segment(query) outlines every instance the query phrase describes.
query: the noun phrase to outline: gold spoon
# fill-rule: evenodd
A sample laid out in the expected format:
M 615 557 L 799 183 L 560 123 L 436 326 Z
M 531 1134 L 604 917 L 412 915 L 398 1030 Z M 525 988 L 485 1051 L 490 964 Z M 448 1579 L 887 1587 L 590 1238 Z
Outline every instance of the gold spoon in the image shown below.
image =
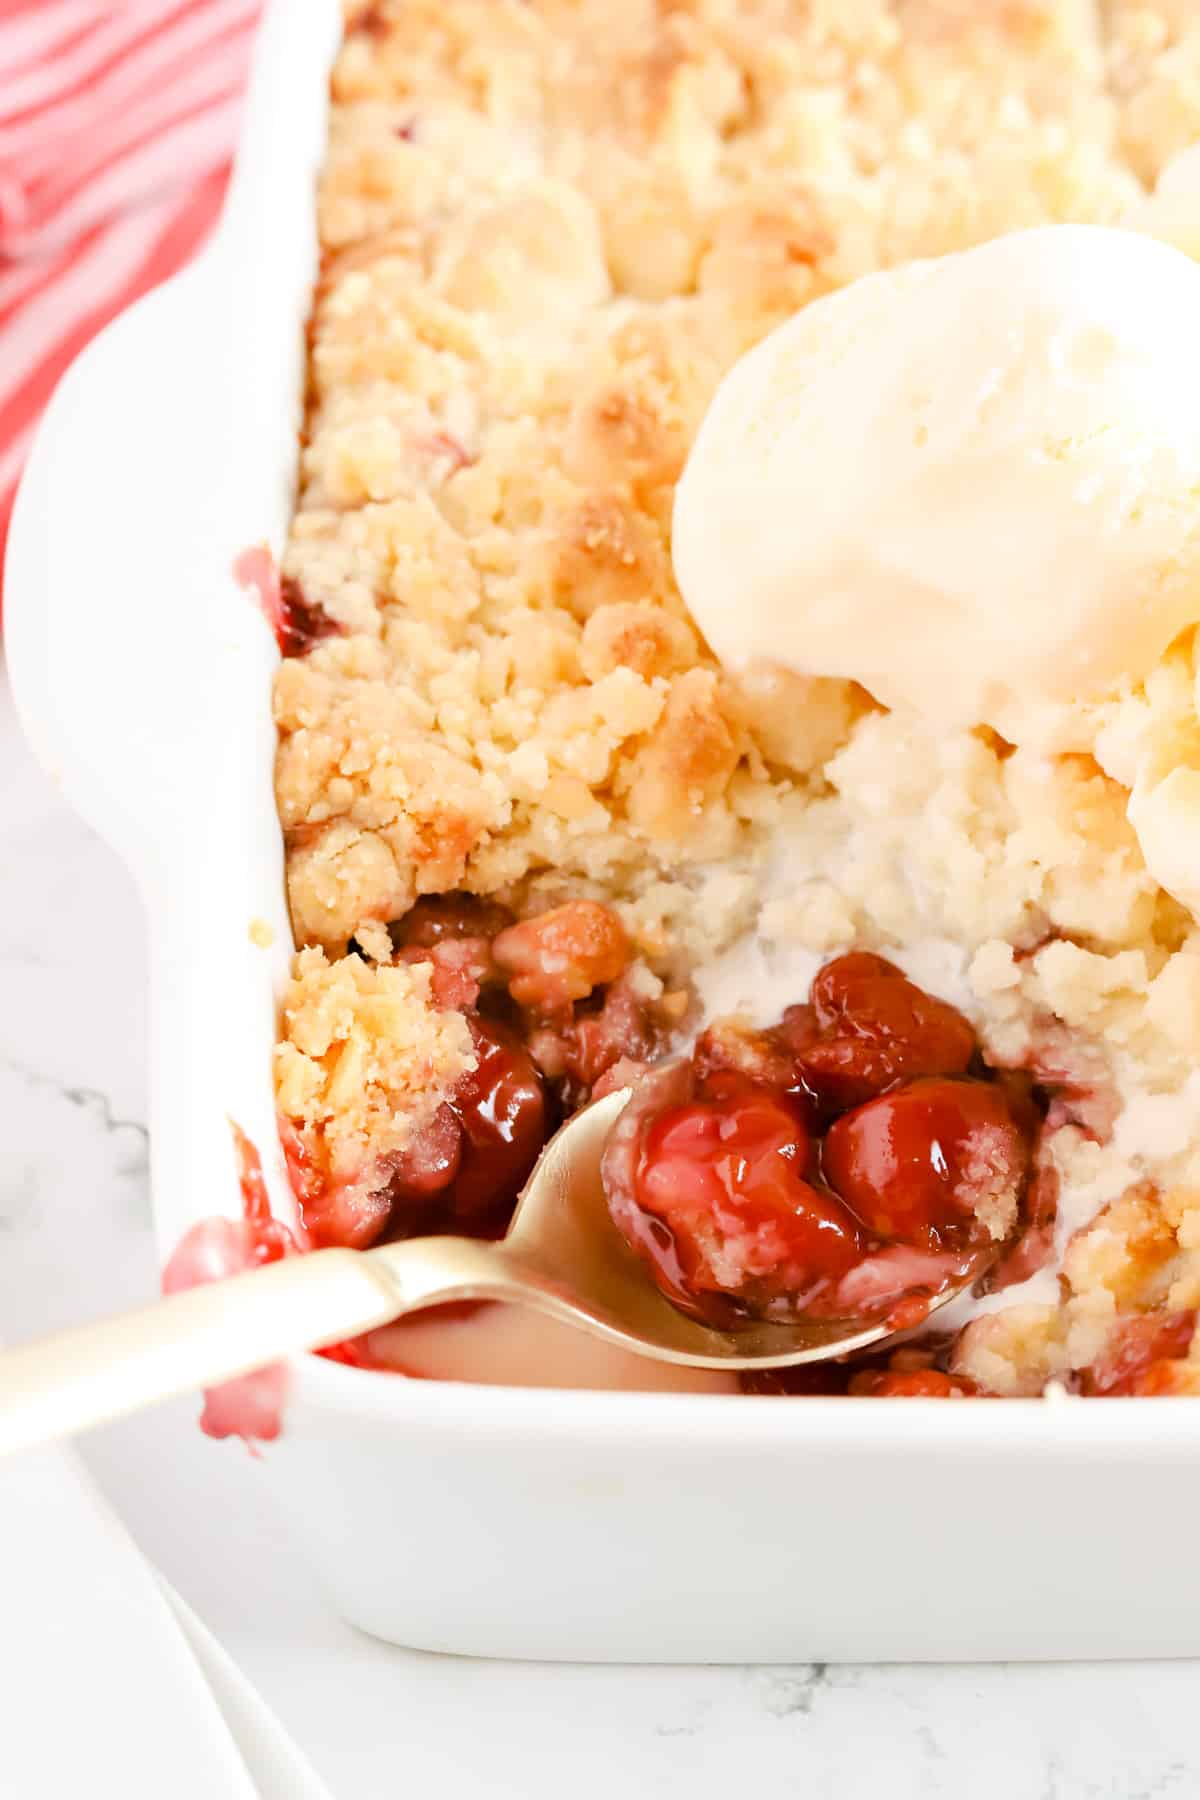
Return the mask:
M 418 1237 L 362 1251 L 334 1248 L 291 1257 L 254 1271 L 170 1296 L 137 1310 L 56 1334 L 0 1353 L 0 1454 L 87 1428 L 188 1390 L 215 1384 L 300 1351 L 317 1349 L 387 1324 L 417 1309 L 452 1301 L 487 1300 L 527 1305 L 630 1351 L 663 1362 L 727 1370 L 782 1367 L 825 1360 L 883 1343 L 898 1333 L 886 1324 L 823 1320 L 749 1324 L 733 1333 L 712 1329 L 683 1314 L 662 1296 L 612 1223 L 601 1185 L 600 1159 L 610 1131 L 630 1095 L 622 1089 L 580 1111 L 545 1147 L 522 1194 L 507 1234 L 499 1243 L 451 1236 Z M 989 1261 L 981 1256 L 964 1279 L 935 1298 L 929 1310 L 941 1308 L 979 1278 Z

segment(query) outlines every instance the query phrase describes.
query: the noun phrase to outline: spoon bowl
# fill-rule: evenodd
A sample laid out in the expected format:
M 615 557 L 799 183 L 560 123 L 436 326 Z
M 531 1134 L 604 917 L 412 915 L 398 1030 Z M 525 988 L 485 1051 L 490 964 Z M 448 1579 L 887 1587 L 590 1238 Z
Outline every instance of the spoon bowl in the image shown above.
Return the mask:
M 626 1088 L 592 1103 L 558 1132 L 545 1147 L 523 1191 L 506 1236 L 496 1245 L 448 1237 L 421 1240 L 447 1271 L 460 1259 L 465 1286 L 455 1298 L 488 1298 L 530 1305 L 632 1352 L 675 1364 L 730 1370 L 785 1367 L 824 1360 L 867 1348 L 897 1335 L 896 1328 L 879 1321 L 816 1319 L 785 1323 L 749 1322 L 730 1332 L 713 1328 L 682 1312 L 663 1295 L 612 1222 L 601 1180 L 600 1163 L 610 1132 L 630 1096 Z M 412 1240 L 371 1252 L 384 1280 L 395 1276 L 398 1292 L 409 1288 Z M 930 1312 L 945 1304 L 978 1279 L 985 1263 L 977 1260 L 968 1276 L 931 1302 Z

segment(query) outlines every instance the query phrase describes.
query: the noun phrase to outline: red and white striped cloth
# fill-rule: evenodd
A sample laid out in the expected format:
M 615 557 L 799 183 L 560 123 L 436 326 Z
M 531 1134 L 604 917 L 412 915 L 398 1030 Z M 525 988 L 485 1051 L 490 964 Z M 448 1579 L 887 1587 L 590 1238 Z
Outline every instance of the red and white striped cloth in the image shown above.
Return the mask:
M 260 0 L 0 0 L 0 566 L 16 484 L 40 413 L 69 362 L 108 320 L 183 264 L 205 240 L 223 198 Z

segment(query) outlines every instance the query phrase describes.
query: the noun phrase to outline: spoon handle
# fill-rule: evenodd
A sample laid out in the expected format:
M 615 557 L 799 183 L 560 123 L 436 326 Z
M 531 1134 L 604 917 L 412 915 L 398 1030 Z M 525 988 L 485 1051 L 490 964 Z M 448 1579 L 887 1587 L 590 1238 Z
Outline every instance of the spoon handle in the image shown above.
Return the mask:
M 181 1292 L 135 1310 L 62 1331 L 0 1353 L 0 1455 L 81 1430 L 192 1389 L 212 1385 L 303 1350 L 319 1348 L 390 1321 L 398 1311 L 397 1296 L 368 1253 L 331 1248 L 285 1259 L 263 1268 Z

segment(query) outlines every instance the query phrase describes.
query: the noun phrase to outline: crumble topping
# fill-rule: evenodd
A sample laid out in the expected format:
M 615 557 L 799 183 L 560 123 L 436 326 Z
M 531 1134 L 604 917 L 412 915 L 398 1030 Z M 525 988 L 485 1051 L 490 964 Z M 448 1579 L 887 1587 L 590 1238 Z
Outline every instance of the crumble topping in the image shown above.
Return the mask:
M 851 726 L 859 701 L 840 684 L 780 684 L 767 697 L 722 674 L 696 640 L 670 575 L 671 489 L 717 380 L 738 354 L 807 300 L 866 271 L 1045 219 L 1117 219 L 1174 145 L 1168 137 L 1131 162 L 1122 119 L 1187 46 L 1146 46 L 1141 12 L 1117 7 L 1108 43 L 1091 5 L 1075 4 L 602 7 L 429 1 L 355 16 L 335 73 L 331 141 L 319 204 L 326 259 L 314 313 L 311 402 L 298 511 L 283 570 L 349 634 L 315 647 L 303 671 L 286 667 L 278 691 L 281 808 L 294 840 L 291 887 L 300 936 L 338 950 L 364 920 L 394 917 L 420 892 L 504 889 L 548 869 L 615 888 L 725 857 L 756 830 L 775 793 L 812 774 Z
M 319 948 L 300 950 L 283 1001 L 283 1039 L 276 1050 L 276 1088 L 280 1111 L 323 1151 L 323 1170 L 336 1184 L 356 1181 L 367 1165 L 402 1150 L 431 1119 L 460 1076 L 472 1069 L 475 1059 L 470 1032 L 462 1013 L 431 1006 L 431 965 L 372 965 L 353 955 L 329 962 Z
M 1200 1052 L 1200 931 L 1149 875 L 1125 811 L 1139 770 L 1200 770 L 1194 638 L 1097 720 L 1094 756 L 1038 757 L 979 731 L 927 740 L 846 682 L 723 672 L 690 621 L 670 571 L 672 489 L 717 381 L 738 356 L 804 303 L 865 273 L 1039 222 L 1132 220 L 1169 159 L 1200 135 L 1200 20 L 1189 5 L 1080 0 L 628 1 L 377 0 L 348 8 L 319 203 L 322 247 L 298 504 L 281 572 L 334 629 L 279 667 L 277 789 L 299 954 L 276 1055 L 280 1110 L 338 1179 L 403 1148 L 430 1123 L 476 1056 L 461 1014 L 431 1005 L 432 963 L 395 963 L 388 927 L 426 894 L 494 895 L 520 919 L 582 895 L 616 909 L 648 982 L 692 980 L 713 995 L 750 927 L 770 971 L 806 970 L 787 999 L 802 999 L 816 959 L 856 945 L 884 951 L 967 1014 L 995 1066 L 1032 1068 L 1073 1101 L 1053 1141 L 1063 1286 L 994 1295 L 960 1338 L 954 1371 L 988 1392 L 1032 1392 L 1095 1360 L 1129 1311 L 1196 1308 L 1200 1294 L 1200 1132 L 1162 1135 Z

